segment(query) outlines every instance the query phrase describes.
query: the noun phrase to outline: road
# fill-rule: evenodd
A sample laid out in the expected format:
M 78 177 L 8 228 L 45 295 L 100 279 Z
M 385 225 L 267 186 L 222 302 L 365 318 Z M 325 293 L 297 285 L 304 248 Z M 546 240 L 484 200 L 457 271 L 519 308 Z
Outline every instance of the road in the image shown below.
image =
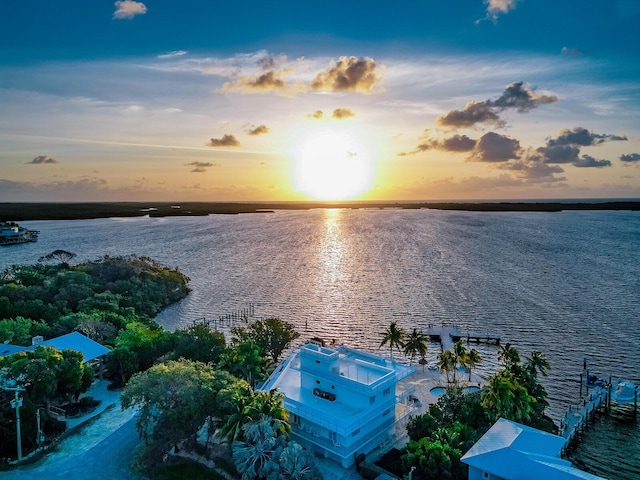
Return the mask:
M 129 467 L 135 448 L 140 442 L 135 426 L 135 418 L 131 418 L 119 428 L 90 448 L 74 455 L 74 451 L 69 451 L 57 452 L 33 464 L 5 472 L 0 472 L 0 480 L 40 480 L 44 479 L 85 480 L 143 480 L 143 478 L 135 474 Z

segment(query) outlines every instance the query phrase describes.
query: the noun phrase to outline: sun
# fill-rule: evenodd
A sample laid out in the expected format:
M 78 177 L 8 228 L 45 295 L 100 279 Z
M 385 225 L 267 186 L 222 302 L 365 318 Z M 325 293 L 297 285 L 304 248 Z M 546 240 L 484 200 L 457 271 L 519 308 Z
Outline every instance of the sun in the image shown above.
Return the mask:
M 343 200 L 357 198 L 372 186 L 373 171 L 372 158 L 369 147 L 360 135 L 353 130 L 330 128 L 324 128 L 306 132 L 294 150 L 294 178 L 295 186 L 299 191 L 316 200 Z

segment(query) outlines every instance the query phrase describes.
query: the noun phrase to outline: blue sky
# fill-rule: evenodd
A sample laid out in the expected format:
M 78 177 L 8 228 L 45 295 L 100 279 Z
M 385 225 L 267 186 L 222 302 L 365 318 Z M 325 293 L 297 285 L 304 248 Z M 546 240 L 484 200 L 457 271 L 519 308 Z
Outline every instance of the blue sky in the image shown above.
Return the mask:
M 368 2 L 352 1 L 259 2 L 79 1 L 51 2 L 25 0 L 0 3 L 0 201 L 145 200 L 278 200 L 322 198 L 356 198 L 396 200 L 640 197 L 640 55 L 636 46 L 640 14 L 640 0 L 596 1 L 493 0 Z

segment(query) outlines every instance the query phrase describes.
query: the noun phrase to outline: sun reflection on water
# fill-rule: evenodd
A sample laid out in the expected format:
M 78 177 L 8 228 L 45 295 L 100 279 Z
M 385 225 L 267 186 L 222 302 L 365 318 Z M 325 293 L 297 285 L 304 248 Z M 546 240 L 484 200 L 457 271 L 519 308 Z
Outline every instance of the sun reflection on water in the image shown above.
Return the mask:
M 344 276 L 344 269 L 347 252 L 347 245 L 341 230 L 341 209 L 327 209 L 326 212 L 324 228 L 324 235 L 321 241 L 320 250 L 320 261 L 321 269 L 320 276 L 324 287 L 329 287 L 334 286 L 342 280 Z

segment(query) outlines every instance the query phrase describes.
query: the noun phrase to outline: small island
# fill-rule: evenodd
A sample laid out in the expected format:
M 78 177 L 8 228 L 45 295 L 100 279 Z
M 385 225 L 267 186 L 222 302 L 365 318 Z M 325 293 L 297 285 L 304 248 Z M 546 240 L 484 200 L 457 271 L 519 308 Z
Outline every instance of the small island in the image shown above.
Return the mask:
M 155 217 L 178 216 L 197 216 L 217 214 L 267 213 L 277 210 L 304 210 L 321 208 L 380 209 L 429 209 L 486 212 L 557 212 L 571 210 L 601 210 L 640 211 L 640 201 L 634 200 L 601 201 L 593 200 L 577 201 L 572 199 L 567 201 L 497 202 L 367 202 L 363 201 L 321 202 L 314 201 L 306 202 L 189 202 L 177 204 L 173 202 L 151 202 L 147 203 L 125 202 L 79 203 L 0 203 L 1 219 L 17 221 L 46 220 L 65 220 L 146 216 Z

